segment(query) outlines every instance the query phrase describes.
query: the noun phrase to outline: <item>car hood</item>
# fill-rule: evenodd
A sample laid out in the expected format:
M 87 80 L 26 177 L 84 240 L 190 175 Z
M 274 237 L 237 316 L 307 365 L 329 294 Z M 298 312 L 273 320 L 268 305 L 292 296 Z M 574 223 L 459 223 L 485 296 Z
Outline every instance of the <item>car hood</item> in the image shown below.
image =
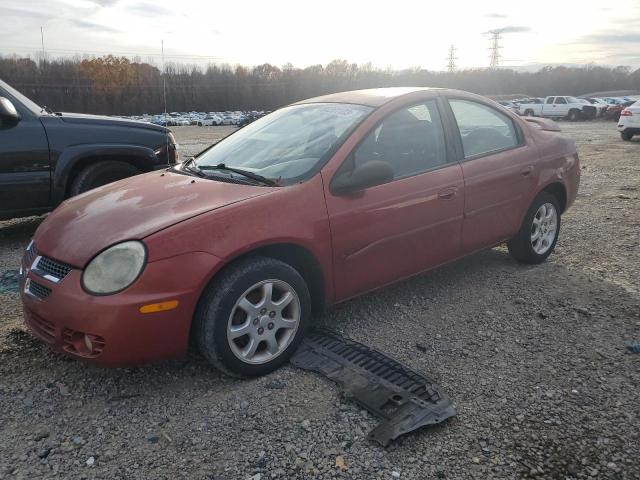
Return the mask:
M 273 188 L 223 182 L 193 177 L 170 171 L 157 171 L 129 178 L 95 189 L 65 201 L 47 217 L 37 230 L 34 239 L 37 250 L 42 254 L 82 269 L 96 253 L 112 245 L 125 240 L 143 238 L 165 228 L 190 218 L 228 205 L 273 192 Z
M 96 115 L 63 112 L 59 114 L 60 119 L 67 123 L 76 124 L 91 124 L 107 126 L 112 125 L 146 129 L 160 131 L 169 131 L 164 127 L 149 123 L 134 120 L 112 117 Z

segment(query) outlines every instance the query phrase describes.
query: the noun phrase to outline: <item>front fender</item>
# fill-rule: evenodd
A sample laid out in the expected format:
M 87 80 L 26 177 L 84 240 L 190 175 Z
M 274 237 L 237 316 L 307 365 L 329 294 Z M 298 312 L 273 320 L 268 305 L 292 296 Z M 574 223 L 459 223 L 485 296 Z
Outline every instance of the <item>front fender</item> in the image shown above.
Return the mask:
M 118 144 L 84 144 L 67 147 L 63 150 L 59 156 L 55 165 L 55 169 L 52 173 L 52 202 L 54 207 L 64 200 L 66 190 L 69 176 L 74 167 L 79 162 L 89 157 L 136 157 L 146 164 L 151 168 L 155 165 L 159 164 L 160 161 L 154 150 L 148 147 L 138 145 Z

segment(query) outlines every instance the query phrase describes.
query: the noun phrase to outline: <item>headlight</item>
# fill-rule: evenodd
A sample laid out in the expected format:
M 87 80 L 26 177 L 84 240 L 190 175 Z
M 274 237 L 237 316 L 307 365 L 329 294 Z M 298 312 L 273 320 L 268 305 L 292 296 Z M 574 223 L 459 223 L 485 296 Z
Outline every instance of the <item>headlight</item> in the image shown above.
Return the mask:
M 90 293 L 100 295 L 112 294 L 124 289 L 133 283 L 141 273 L 146 262 L 146 249 L 143 243 L 138 241 L 126 241 L 108 248 L 93 258 L 84 271 L 82 277 L 83 288 Z

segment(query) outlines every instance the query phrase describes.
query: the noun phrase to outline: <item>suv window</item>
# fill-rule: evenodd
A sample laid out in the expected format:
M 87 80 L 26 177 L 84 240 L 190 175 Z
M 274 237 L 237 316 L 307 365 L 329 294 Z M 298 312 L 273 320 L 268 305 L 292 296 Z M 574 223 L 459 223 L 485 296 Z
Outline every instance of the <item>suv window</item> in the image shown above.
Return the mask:
M 502 150 L 517 146 L 519 142 L 515 126 L 512 120 L 500 112 L 489 106 L 472 101 L 451 99 L 449 101 L 458 125 L 462 139 L 465 158 Z
M 555 97 L 550 97 L 546 100 L 546 104 L 553 104 L 554 102 Z
M 408 177 L 446 164 L 447 160 L 443 127 L 435 100 L 430 101 L 397 111 L 389 115 L 375 128 L 368 135 L 353 153 L 354 168 L 373 160 L 384 161 L 391 165 L 394 172 L 394 179 Z
M 565 98 L 563 97 L 556 97 L 556 104 L 565 104 L 567 103 Z

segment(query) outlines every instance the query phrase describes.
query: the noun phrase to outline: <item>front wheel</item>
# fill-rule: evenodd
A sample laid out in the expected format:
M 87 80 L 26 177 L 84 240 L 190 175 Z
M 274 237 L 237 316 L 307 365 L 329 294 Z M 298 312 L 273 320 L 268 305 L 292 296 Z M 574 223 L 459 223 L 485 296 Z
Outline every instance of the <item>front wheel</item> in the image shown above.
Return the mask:
M 517 235 L 507 242 L 508 249 L 511 255 L 519 262 L 527 264 L 538 264 L 544 261 L 554 250 L 560 232 L 560 209 L 556 197 L 547 192 L 541 192 L 534 200 L 526 214 L 522 225 Z
M 570 121 L 577 121 L 579 118 L 579 114 L 577 110 L 572 110 L 569 112 L 568 119 Z
M 280 366 L 294 353 L 302 339 L 311 314 L 310 294 L 304 279 L 293 267 L 281 261 L 264 257 L 253 257 L 242 261 L 230 267 L 209 285 L 198 304 L 194 318 L 194 338 L 202 354 L 212 365 L 225 373 L 235 376 L 257 376 L 267 374 Z
M 128 163 L 120 161 L 109 161 L 98 161 L 83 168 L 76 176 L 69 189 L 69 196 L 74 196 L 84 192 L 104 185 L 125 178 L 142 173 L 139 169 Z

